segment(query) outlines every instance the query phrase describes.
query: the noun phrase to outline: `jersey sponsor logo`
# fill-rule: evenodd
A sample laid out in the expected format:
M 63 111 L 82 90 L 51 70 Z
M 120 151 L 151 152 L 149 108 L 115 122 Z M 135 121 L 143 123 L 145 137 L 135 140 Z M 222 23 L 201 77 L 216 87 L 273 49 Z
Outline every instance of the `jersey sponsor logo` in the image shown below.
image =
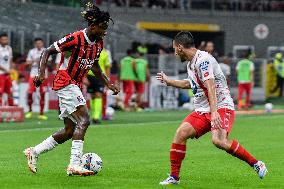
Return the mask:
M 93 65 L 95 61 L 96 60 L 88 59 L 82 59 L 80 56 L 78 59 L 79 63 L 80 61 L 79 68 L 84 69 L 90 69 Z
M 207 71 L 208 69 L 209 62 L 207 61 L 203 62 L 202 62 L 199 67 L 199 69 L 200 67 L 202 71 Z

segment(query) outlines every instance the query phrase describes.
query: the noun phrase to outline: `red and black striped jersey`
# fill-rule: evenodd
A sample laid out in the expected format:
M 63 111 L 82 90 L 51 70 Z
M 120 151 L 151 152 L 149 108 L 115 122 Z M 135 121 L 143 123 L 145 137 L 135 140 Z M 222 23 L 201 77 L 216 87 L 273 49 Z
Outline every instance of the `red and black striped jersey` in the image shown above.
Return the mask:
M 69 51 L 71 54 L 69 61 L 65 61 L 61 60 L 58 70 L 53 82 L 53 90 L 58 90 L 70 84 L 75 84 L 81 87 L 83 79 L 88 72 L 96 61 L 98 61 L 101 52 L 103 48 L 103 41 L 99 40 L 91 42 L 86 33 L 86 29 L 70 34 L 53 43 L 55 47 L 58 52 L 64 52 Z

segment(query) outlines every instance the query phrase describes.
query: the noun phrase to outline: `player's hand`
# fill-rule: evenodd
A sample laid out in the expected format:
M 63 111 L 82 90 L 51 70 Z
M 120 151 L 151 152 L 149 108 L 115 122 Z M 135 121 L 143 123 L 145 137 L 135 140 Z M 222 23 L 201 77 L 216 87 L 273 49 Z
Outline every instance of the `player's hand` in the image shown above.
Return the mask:
M 167 84 L 169 80 L 166 74 L 162 71 L 158 73 L 157 72 L 156 79 L 158 80 L 162 83 Z
M 215 112 L 211 112 L 211 125 L 216 128 L 218 129 L 222 129 L 222 123 L 221 118 L 218 112 L 216 110 Z
M 40 76 L 35 76 L 35 79 L 34 77 L 33 82 L 35 87 L 39 87 L 43 82 L 44 81 L 44 77 Z
M 109 84 L 107 87 L 111 90 L 113 91 L 113 95 L 117 95 L 120 91 L 119 87 L 113 84 Z

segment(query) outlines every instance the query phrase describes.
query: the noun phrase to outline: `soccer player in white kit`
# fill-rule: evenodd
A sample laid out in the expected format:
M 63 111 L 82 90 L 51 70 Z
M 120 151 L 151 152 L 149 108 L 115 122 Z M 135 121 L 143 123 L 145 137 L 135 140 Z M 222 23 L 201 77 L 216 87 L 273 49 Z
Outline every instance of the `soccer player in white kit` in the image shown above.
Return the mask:
M 12 59 L 13 57 L 12 52 L 12 48 L 7 44 L 9 43 L 8 39 L 8 35 L 5 33 L 1 33 L 0 36 L 0 106 L 3 106 L 2 97 L 5 92 L 8 96 L 8 104 L 9 106 L 13 106 L 14 105 L 13 101 L 12 86 L 12 81 L 10 77 L 10 73 L 12 64 Z
M 260 178 L 263 178 L 267 172 L 267 170 L 264 163 L 256 159 L 248 152 L 235 140 L 228 139 L 228 136 L 231 130 L 234 119 L 234 104 L 229 91 L 225 77 L 218 63 L 214 57 L 205 51 L 201 51 L 195 48 L 193 37 L 190 32 L 179 32 L 175 37 L 173 43 L 173 47 L 175 50 L 175 55 L 179 57 L 182 62 L 188 61 L 187 68 L 188 74 L 188 78 L 184 80 L 173 80 L 168 78 L 163 72 L 157 73 L 156 77 L 160 82 L 170 86 L 187 89 L 192 88 L 194 96 L 194 103 L 195 111 L 187 116 L 177 130 L 175 134 L 170 152 L 171 170 L 170 176 L 159 184 L 164 185 L 179 184 L 180 180 L 179 176 L 181 165 L 186 153 L 186 145 L 187 139 L 199 138 L 200 137 L 211 130 L 213 144 L 218 148 L 224 150 L 228 153 L 246 162 L 255 169 Z
M 43 39 L 39 38 L 35 38 L 34 41 L 34 48 L 29 51 L 26 61 L 26 64 L 31 67 L 29 82 L 28 97 L 29 112 L 24 116 L 28 119 L 33 117 L 32 116 L 32 111 L 33 97 L 33 93 L 36 92 L 36 88 L 33 83 L 33 81 L 34 77 L 38 75 L 38 66 L 40 58 L 42 53 L 45 49 L 44 47 L 44 43 Z M 42 120 L 47 120 L 48 118 L 44 113 L 45 98 L 45 94 L 47 87 L 47 83 L 46 81 L 39 87 L 40 93 L 40 115 L 37 117 Z M 52 60 L 50 56 L 49 61 Z M 45 78 L 47 78 L 47 74 L 46 73 Z

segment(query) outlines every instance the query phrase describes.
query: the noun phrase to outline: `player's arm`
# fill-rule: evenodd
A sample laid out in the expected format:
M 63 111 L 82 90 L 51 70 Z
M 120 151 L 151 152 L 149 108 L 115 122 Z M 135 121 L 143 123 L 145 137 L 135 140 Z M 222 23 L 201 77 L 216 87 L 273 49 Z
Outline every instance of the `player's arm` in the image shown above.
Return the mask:
M 217 99 L 216 92 L 215 83 L 214 79 L 209 79 L 205 81 L 204 84 L 208 91 L 208 98 L 210 107 L 211 115 L 211 121 L 213 124 L 215 126 L 220 129 L 222 128 L 222 125 L 220 116 L 218 112 L 217 111 Z
M 120 91 L 119 87 L 118 87 L 111 83 L 110 82 L 109 78 L 103 73 L 99 65 L 98 61 L 95 61 L 95 62 L 92 68 L 91 69 L 92 71 L 104 84 L 106 86 L 114 92 L 113 94 L 115 95 L 119 93 Z
M 131 62 L 134 73 L 136 78 L 138 78 L 137 65 L 135 60 L 134 60 Z
M 215 83 L 215 79 L 213 69 L 212 60 L 204 60 L 203 62 L 199 62 L 202 64 L 197 65 L 198 69 L 197 73 L 200 77 L 200 78 L 208 92 L 208 99 L 210 108 L 211 116 L 211 124 L 213 124 L 216 128 L 221 129 L 222 127 L 221 118 L 218 112 L 217 113 L 218 108 L 217 105 L 217 100 Z
M 4 72 L 8 73 L 9 71 L 4 68 L 5 67 L 0 66 L 0 70 L 4 71 Z
M 38 87 L 43 83 L 45 75 L 45 71 L 47 66 L 48 60 L 49 62 L 49 57 L 54 54 L 58 53 L 58 52 L 55 47 L 56 46 L 52 45 L 51 46 L 44 50 L 43 51 L 40 58 L 38 70 L 39 75 L 34 78 L 34 83 L 36 87 Z
M 188 89 L 192 88 L 190 86 L 190 84 L 188 80 L 175 80 L 169 79 L 167 75 L 162 71 L 159 73 L 158 72 L 156 77 L 158 81 L 159 80 L 162 83 L 167 84 L 165 85 L 175 87 L 177 88 Z

